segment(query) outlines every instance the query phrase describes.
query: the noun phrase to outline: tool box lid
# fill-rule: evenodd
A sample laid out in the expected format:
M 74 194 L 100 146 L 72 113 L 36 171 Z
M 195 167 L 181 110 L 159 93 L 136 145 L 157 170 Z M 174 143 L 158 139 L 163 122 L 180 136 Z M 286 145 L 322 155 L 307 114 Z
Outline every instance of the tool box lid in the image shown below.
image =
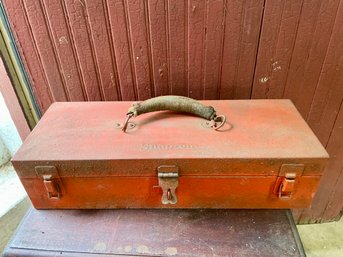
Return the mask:
M 218 132 L 210 128 L 207 121 L 201 118 L 189 115 L 164 111 L 145 114 L 135 118 L 133 123 L 125 134 L 119 127 L 124 121 L 127 110 L 134 102 L 59 102 L 52 104 L 13 158 L 13 162 L 24 161 L 113 160 L 179 159 L 264 159 L 328 158 L 328 154 L 294 106 L 290 100 L 218 100 L 214 101 L 201 101 L 206 105 L 211 105 L 216 109 L 217 113 L 226 115 L 227 123 Z

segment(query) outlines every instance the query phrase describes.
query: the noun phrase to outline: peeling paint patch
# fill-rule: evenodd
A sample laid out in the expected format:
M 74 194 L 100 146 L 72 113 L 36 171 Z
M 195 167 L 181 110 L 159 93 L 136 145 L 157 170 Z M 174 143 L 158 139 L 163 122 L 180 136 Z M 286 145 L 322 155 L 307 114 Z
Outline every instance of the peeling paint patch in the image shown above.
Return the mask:
M 160 77 L 163 77 L 163 69 L 161 68 L 158 70 L 159 72 Z
M 103 251 L 107 249 L 105 248 L 107 248 L 105 243 L 103 242 L 97 242 L 94 247 L 94 250 L 99 251 Z
M 145 254 L 150 253 L 150 251 L 148 247 L 144 245 L 139 245 L 136 250 L 137 253 L 141 253 Z
M 260 83 L 266 83 L 269 79 L 269 77 L 263 77 L 259 79 Z
M 275 61 L 272 65 L 273 71 L 276 71 L 281 70 L 281 66 L 279 64 L 278 66 L 278 61 Z
M 124 251 L 127 252 L 131 252 L 132 250 L 132 246 L 130 245 L 128 245 L 124 247 Z
M 173 256 L 177 254 L 178 253 L 177 248 L 173 247 L 167 247 L 165 251 L 164 250 L 165 254 L 167 254 L 169 256 Z
M 63 36 L 59 38 L 59 44 L 68 44 L 68 42 L 65 36 Z

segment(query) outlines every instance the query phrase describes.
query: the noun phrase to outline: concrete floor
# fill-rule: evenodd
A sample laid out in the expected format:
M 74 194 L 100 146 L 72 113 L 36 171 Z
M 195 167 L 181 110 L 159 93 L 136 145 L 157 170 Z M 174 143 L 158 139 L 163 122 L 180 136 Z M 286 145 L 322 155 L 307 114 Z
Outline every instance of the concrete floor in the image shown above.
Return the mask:
M 341 220 L 337 222 L 326 223 L 322 224 L 304 225 L 298 225 L 297 227 L 305 249 L 306 253 L 308 257 L 343 257 L 343 220 L 341 217 Z
M 330 223 L 309 225 L 301 225 L 297 226 L 301 238 L 307 255 L 309 257 L 343 257 L 343 218 L 339 221 Z M 17 205 L 4 215 L 0 216 L 0 253 L 1 253 L 25 214 L 30 204 L 30 202 L 27 197 L 17 203 Z M 22 189 L 20 183 L 18 186 L 19 180 L 15 176 L 15 175 L 12 165 L 8 165 L 0 168 L 0 176 L 5 174 L 4 169 L 6 169 L 6 173 L 10 179 L 9 182 L 11 187 L 17 190 L 15 194 L 20 195 Z M 4 187 L 9 188 L 4 179 L 0 180 L 0 192 L 2 187 L 3 188 L 2 192 L 5 192 Z
M 0 167 L 0 217 L 2 216 L 24 199 L 26 196 L 26 192 L 23 187 L 10 162 Z

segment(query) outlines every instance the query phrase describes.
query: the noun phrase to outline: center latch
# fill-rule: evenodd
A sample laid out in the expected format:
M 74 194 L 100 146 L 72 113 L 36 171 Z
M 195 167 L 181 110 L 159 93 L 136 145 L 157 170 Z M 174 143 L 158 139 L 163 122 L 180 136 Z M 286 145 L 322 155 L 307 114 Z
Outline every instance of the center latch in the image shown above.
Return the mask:
M 177 202 L 177 197 L 175 192 L 177 187 L 178 187 L 178 177 L 179 179 L 178 167 L 173 165 L 163 165 L 158 167 L 158 177 L 159 187 L 161 187 L 163 192 L 161 200 L 162 204 L 176 204 Z

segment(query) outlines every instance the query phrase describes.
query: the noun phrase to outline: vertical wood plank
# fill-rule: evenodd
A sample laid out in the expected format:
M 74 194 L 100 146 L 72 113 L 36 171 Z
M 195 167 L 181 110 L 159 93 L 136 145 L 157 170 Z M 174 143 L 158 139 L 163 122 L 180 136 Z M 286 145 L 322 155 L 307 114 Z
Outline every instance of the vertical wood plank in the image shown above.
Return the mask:
M 244 16 L 243 14 L 245 6 L 245 1 L 235 0 L 233 1 L 227 1 L 225 8 L 224 35 L 223 49 L 222 58 L 222 69 L 220 91 L 220 99 L 230 99 L 234 98 L 234 90 L 236 83 L 236 69 L 239 57 L 239 51 L 241 30 L 243 29 L 242 22 Z
M 341 178 L 343 166 L 343 107 L 342 105 L 331 135 L 327 148 L 326 148 L 330 156 L 330 160 L 326 168 L 326 170 L 321 180 L 319 189 L 314 198 L 313 203 L 311 208 L 302 210 L 299 220 L 299 223 L 309 223 L 333 220 L 340 212 L 343 205 L 342 202 L 343 195 L 339 194 L 341 185 L 337 185 Z M 336 202 L 331 201 L 336 199 L 340 200 Z M 337 188 L 339 192 L 336 192 Z
M 126 18 L 126 10 L 122 0 L 115 0 L 113 1 L 107 1 L 107 6 L 109 19 L 112 38 L 118 73 L 118 78 L 122 99 L 127 101 L 130 100 L 137 100 L 136 91 L 134 79 L 133 66 L 131 59 L 131 52 L 129 40 L 129 30 Z
M 54 101 L 66 101 L 70 99 L 65 89 L 65 86 L 60 74 L 60 68 L 55 56 L 54 45 L 52 44 L 49 30 L 42 7 L 39 1 L 34 1 L 26 0 L 28 1 L 23 1 L 25 10 L 29 21 L 32 28 L 32 32 L 38 52 L 39 56 L 46 78 L 49 87 Z
M 343 58 L 343 43 L 341 39 L 341 33 L 343 30 L 343 1 L 339 6 L 337 15 L 327 52 L 321 72 L 308 120 L 309 124 L 317 135 L 323 144 L 327 146 L 327 150 L 330 155 L 330 160 L 322 179 L 321 184 L 315 197 L 311 208 L 303 210 L 300 217 L 300 223 L 306 223 L 320 221 L 332 220 L 339 215 L 342 201 L 343 194 L 339 194 L 341 185 L 337 184 L 342 175 L 343 163 L 343 135 L 342 131 L 343 125 L 343 86 Z
M 219 94 L 220 82 L 221 62 L 221 58 L 223 42 L 223 28 L 224 14 L 225 10 L 224 7 L 227 1 L 221 0 L 209 1 L 206 16 L 205 46 L 204 69 L 204 94 L 203 92 L 204 99 L 217 99 Z
M 274 1 L 266 1 L 264 17 L 261 34 L 254 80 L 254 85 L 252 94 L 252 98 L 282 98 L 286 82 L 294 44 L 297 32 L 298 25 L 302 8 L 303 1 L 295 0 L 288 1 L 284 0 L 278 0 Z
M 330 173 L 330 177 L 329 175 L 326 176 L 330 181 L 326 183 L 324 182 L 332 191 L 331 196 L 325 208 L 324 213 L 320 216 L 322 221 L 337 220 L 340 216 L 342 212 L 343 208 L 343 150 L 343 104 L 341 104 L 340 110 L 328 144 L 327 149 L 330 154 L 331 159 L 329 164 L 327 168 L 328 171 L 335 171 Z M 326 198 L 323 199 L 326 200 Z
M 7 14 L 10 20 L 10 24 L 15 37 L 17 46 L 24 64 L 28 72 L 31 85 L 40 109 L 43 114 L 53 101 L 50 90 L 47 84 L 47 80 L 43 71 L 41 62 L 39 60 L 39 56 L 32 33 L 31 28 L 27 19 L 25 10 L 20 0 L 5 0 L 4 4 L 6 8 Z
M 113 59 L 112 48 L 110 40 L 111 40 L 110 35 L 107 29 L 107 22 L 106 18 L 107 14 L 102 0 L 94 0 L 90 1 L 85 1 L 87 13 L 91 34 L 91 39 L 94 45 L 95 54 L 94 58 L 98 68 L 99 77 L 104 99 L 109 101 L 118 100 L 121 98 L 120 95 L 119 88 L 117 80 L 117 73 Z
M 307 121 L 323 145 L 327 145 L 327 144 L 343 99 L 343 76 L 342 72 L 343 68 L 343 43 L 342 39 L 343 23 L 343 4 L 341 0 L 337 15 L 337 16 L 325 59 L 323 63 L 318 84 L 314 96 L 309 113 Z
M 333 193 L 326 208 L 324 213 L 321 218 L 321 222 L 336 221 L 340 220 L 342 216 L 343 206 L 343 186 L 342 188 L 343 180 L 343 169 L 341 169 L 338 179 L 334 188 Z M 342 158 L 343 155 L 341 153 L 340 156 L 341 160 L 343 157 Z
M 240 54 L 240 58 L 238 64 L 236 73 L 237 79 L 236 77 L 235 94 L 234 93 L 235 99 L 249 99 L 251 96 L 253 77 L 255 67 L 258 44 L 260 33 L 261 27 L 260 29 L 263 10 L 264 4 L 264 0 L 246 0 L 246 6 L 244 14 L 243 28 L 241 38 Z
M 167 18 L 168 40 L 169 64 L 169 83 L 172 95 L 179 95 L 188 96 L 187 65 L 187 51 L 188 23 L 188 1 L 181 1 L 167 0 Z
M 89 27 L 88 20 L 85 8 L 86 8 L 84 0 L 77 1 L 71 0 L 66 0 L 65 3 L 68 16 L 69 20 L 69 26 L 71 27 L 71 31 L 77 54 L 77 58 L 78 58 L 87 97 L 87 99 L 91 101 L 95 101 L 102 100 L 103 98 L 101 90 L 101 86 L 99 82 L 99 76 L 96 64 L 94 57 L 93 48 L 91 44 L 91 39 L 89 33 Z
M 288 73 L 288 78 L 286 83 L 284 97 L 292 99 L 293 101 L 304 118 L 307 118 L 309 112 L 320 74 L 332 31 L 338 7 L 339 0 L 318 1 L 314 0 L 304 0 L 304 4 L 302 9 L 302 13 L 299 24 L 297 36 Z
M 60 63 L 60 72 L 63 77 L 66 87 L 69 96 L 71 101 L 84 101 L 85 98 L 83 90 L 83 86 L 79 72 L 78 64 L 80 64 L 76 61 L 73 49 L 73 42 L 70 37 L 68 30 L 67 24 L 64 16 L 64 12 L 63 7 L 60 1 L 44 0 L 42 3 L 46 12 L 47 18 L 47 25 L 49 26 L 52 33 L 52 42 L 55 46 L 56 52 L 56 56 Z
M 257 52 L 264 1 L 262 0 L 248 0 L 244 1 L 237 0 L 233 1 L 227 1 L 226 12 L 225 25 L 224 48 L 223 53 L 221 81 L 220 96 L 221 99 L 237 99 L 250 98 Z
M 152 69 L 154 86 L 155 96 L 165 95 L 169 94 L 170 90 L 168 82 L 168 70 L 167 35 L 167 12 L 166 12 L 168 4 L 164 1 L 158 0 L 152 0 L 148 2 L 148 9 L 150 25 L 151 50 L 152 58 Z
M 189 0 L 188 3 L 188 70 L 188 93 L 189 97 L 196 99 L 203 99 L 204 97 L 203 73 L 204 65 L 204 52 L 205 30 L 205 16 L 207 11 L 208 5 L 208 1 L 193 0 Z
M 139 100 L 144 100 L 150 98 L 154 96 L 153 87 L 151 79 L 151 71 L 150 67 L 151 63 L 151 55 L 149 47 L 150 39 L 147 30 L 149 26 L 146 21 L 146 10 L 145 1 L 135 0 L 128 0 L 127 3 L 130 37 L 131 35 L 132 53 L 135 72 L 135 76 L 137 91 L 137 95 Z

